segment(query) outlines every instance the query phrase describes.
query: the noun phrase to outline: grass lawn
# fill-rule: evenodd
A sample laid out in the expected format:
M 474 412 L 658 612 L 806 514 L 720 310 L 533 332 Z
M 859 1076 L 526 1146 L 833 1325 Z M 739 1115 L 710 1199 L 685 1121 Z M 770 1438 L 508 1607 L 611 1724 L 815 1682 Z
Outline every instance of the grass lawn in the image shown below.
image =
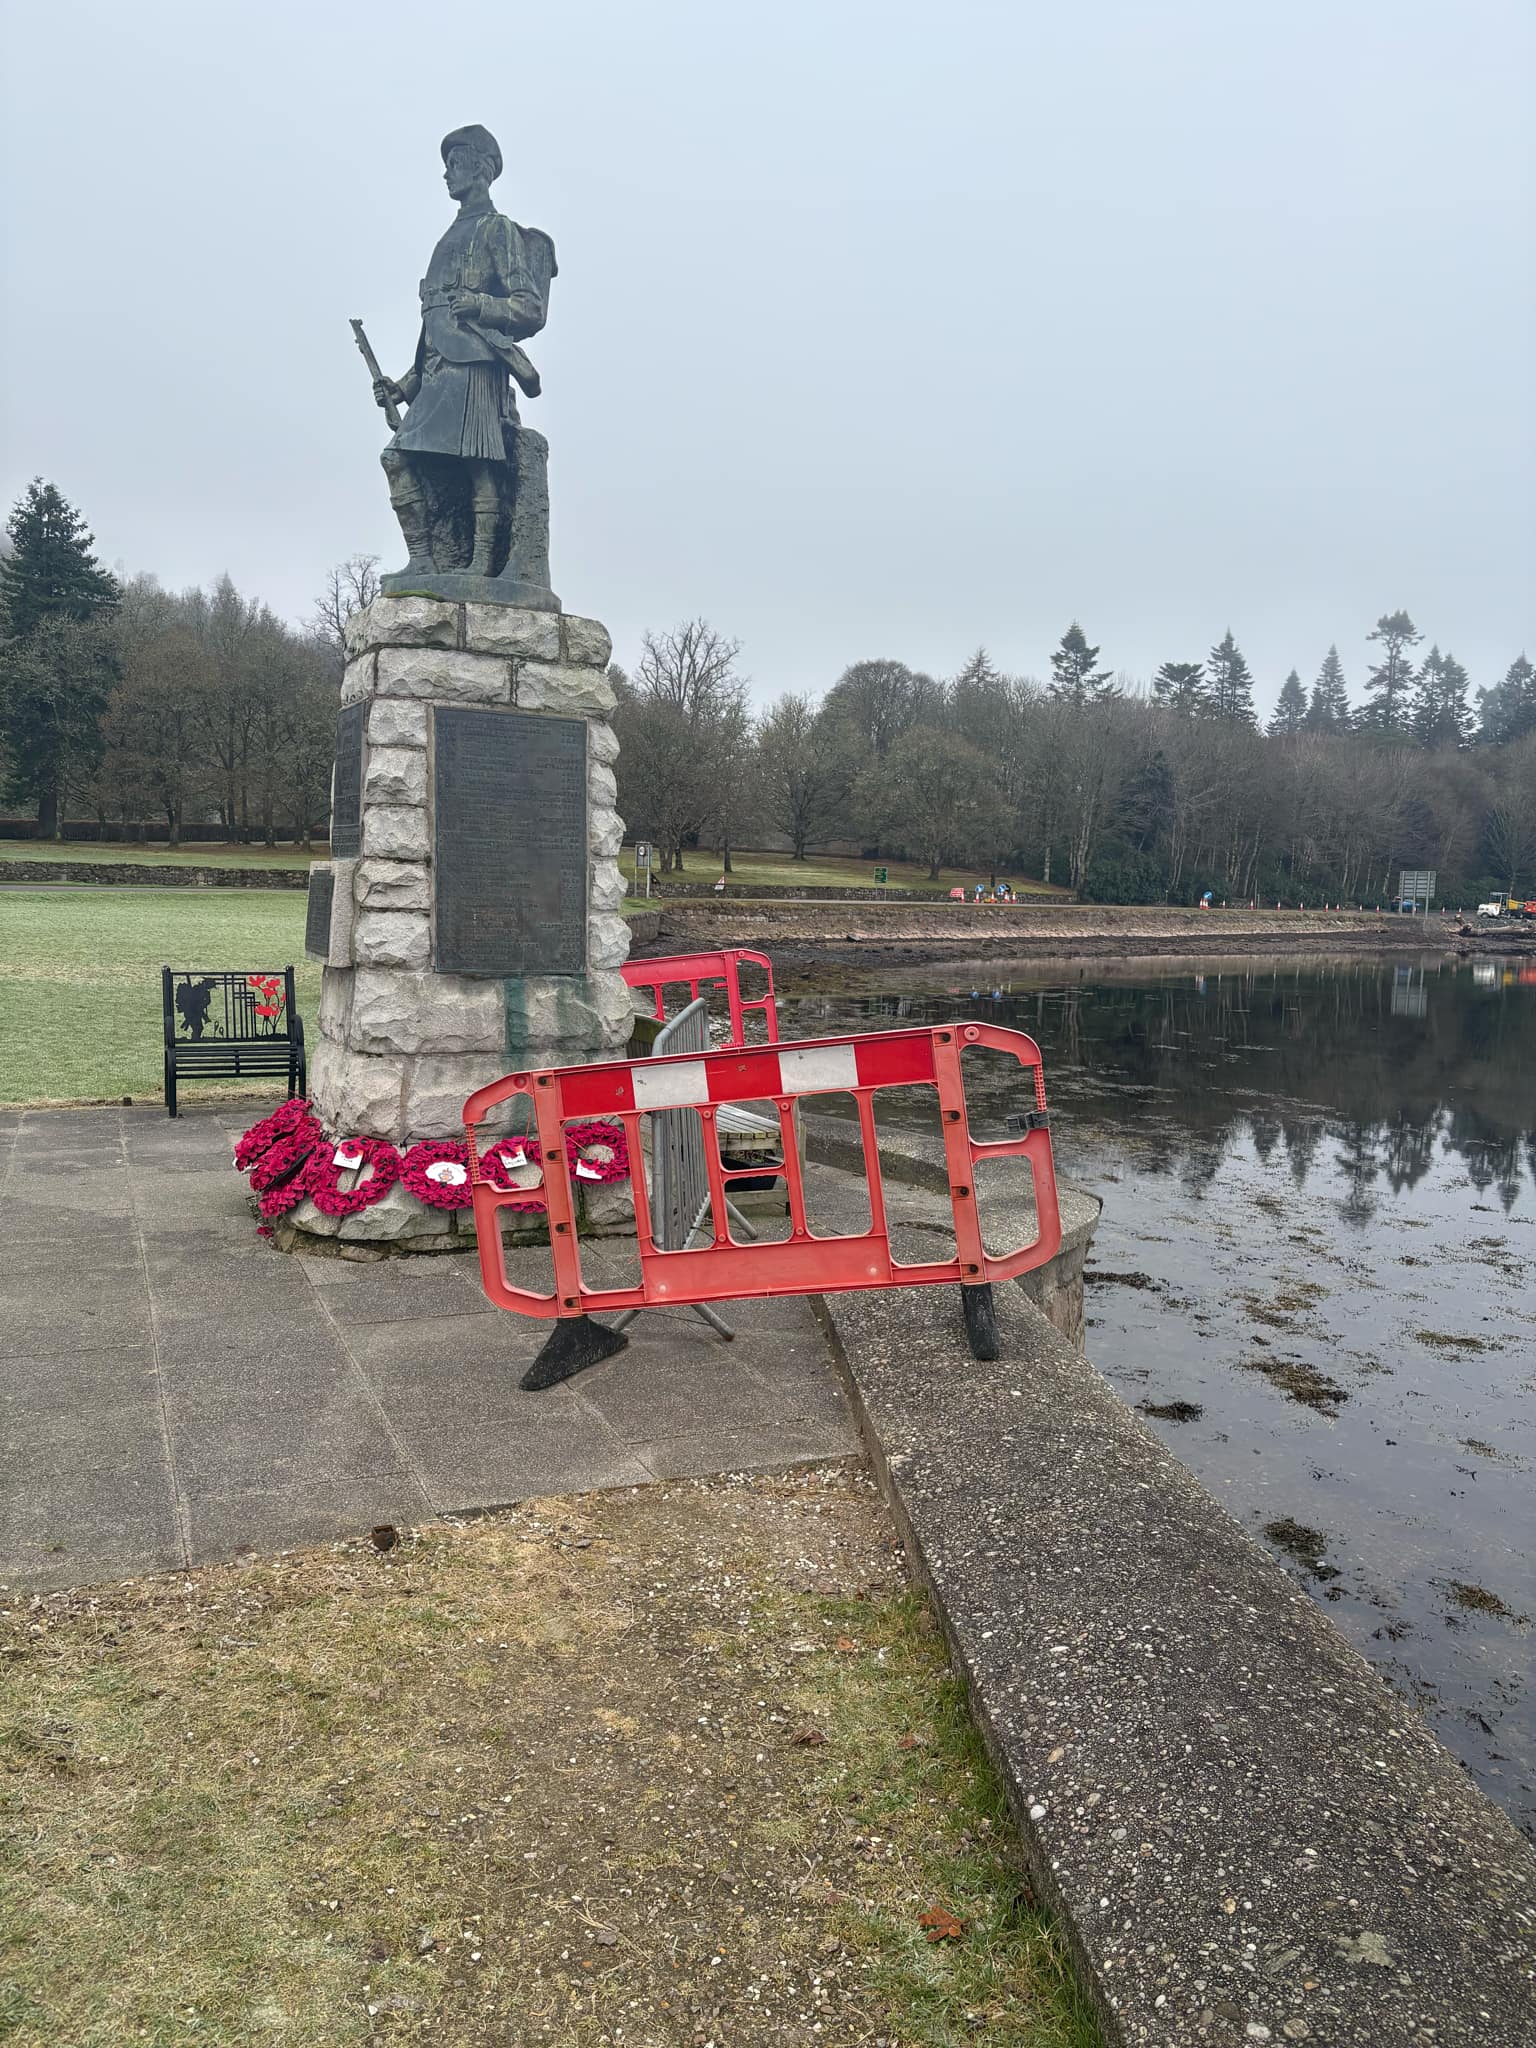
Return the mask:
M 0 1605 L 0 2033 L 12 2048 L 119 2048 L 130 2042 L 337 2048 L 432 2041 L 462 2048 L 826 2044 L 900 2043 L 902 2048 L 1094 2048 L 1099 2040 L 1021 1870 L 1019 1845 L 927 1607 L 907 1586 L 890 1526 L 864 1473 L 840 1468 L 548 1500 L 462 1527 L 433 1526 L 380 1555 L 364 1542 Z M 923 1916 L 949 1914 L 954 1938 L 930 1939 Z
M 730 888 L 748 888 L 753 885 L 874 888 L 874 866 L 885 864 L 891 889 L 916 890 L 942 895 L 958 885 L 970 891 L 978 881 L 986 884 L 988 872 L 979 868 L 942 869 L 938 882 L 930 882 L 924 864 L 898 860 L 875 861 L 816 856 L 799 863 L 786 853 L 732 851 L 732 874 L 727 878 Z M 703 850 L 688 853 L 684 880 L 709 884 L 721 873 L 718 856 Z M 1066 897 L 1071 892 L 1011 872 L 1003 871 L 1018 894 Z M 619 860 L 631 887 L 635 878 L 633 847 L 625 847 Z
M 307 870 L 311 862 L 327 858 L 324 842 L 308 851 L 289 843 L 270 849 L 263 846 L 201 843 L 174 850 L 134 843 L 76 842 L 0 839 L 0 860 L 55 860 L 73 862 L 145 863 L 154 865 L 209 866 L 267 866 Z
M 157 889 L 125 891 L 23 890 L 0 892 L 0 1103 L 87 1098 L 160 1098 L 164 1084 L 160 966 L 269 969 L 295 964 L 299 1011 L 312 1038 L 317 1030 L 320 967 L 303 955 L 306 896 L 300 891 Z M 187 1099 L 196 1100 L 222 1086 L 190 1084 Z

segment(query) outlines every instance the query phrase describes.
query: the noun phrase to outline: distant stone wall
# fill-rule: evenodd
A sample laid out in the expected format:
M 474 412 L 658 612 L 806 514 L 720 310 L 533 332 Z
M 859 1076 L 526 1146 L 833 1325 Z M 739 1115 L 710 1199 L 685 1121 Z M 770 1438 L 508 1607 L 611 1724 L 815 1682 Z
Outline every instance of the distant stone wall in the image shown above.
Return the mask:
M 1372 912 L 1200 910 L 1171 907 L 1131 907 L 1029 902 L 1006 906 L 929 900 L 928 904 L 794 903 L 706 897 L 663 904 L 660 943 L 668 950 L 702 950 L 728 946 L 772 950 L 776 944 L 951 952 L 1064 953 L 1118 957 L 1165 952 L 1208 954 L 1341 945 L 1425 948 L 1449 944 L 1454 927 L 1438 917 L 1412 918 Z
M 307 887 L 309 870 L 255 866 L 223 867 L 146 862 L 18 860 L 0 860 L 0 884 L 32 881 L 110 886 L 187 887 L 303 890 Z
M 775 900 L 900 901 L 931 902 L 935 900 L 934 891 L 888 886 L 764 885 L 737 882 L 728 878 L 725 890 L 717 892 L 712 882 L 677 880 L 671 876 L 653 876 L 652 893 L 664 899 L 687 899 L 719 896 L 729 900 Z

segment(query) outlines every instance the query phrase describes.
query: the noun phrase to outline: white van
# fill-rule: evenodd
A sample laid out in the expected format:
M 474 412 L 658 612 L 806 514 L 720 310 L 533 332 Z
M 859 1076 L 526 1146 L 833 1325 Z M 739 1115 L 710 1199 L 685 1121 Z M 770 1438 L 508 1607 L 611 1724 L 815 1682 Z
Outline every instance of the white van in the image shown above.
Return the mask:
M 1476 915 L 1481 918 L 1498 918 L 1504 914 L 1504 904 L 1501 898 L 1478 904 Z

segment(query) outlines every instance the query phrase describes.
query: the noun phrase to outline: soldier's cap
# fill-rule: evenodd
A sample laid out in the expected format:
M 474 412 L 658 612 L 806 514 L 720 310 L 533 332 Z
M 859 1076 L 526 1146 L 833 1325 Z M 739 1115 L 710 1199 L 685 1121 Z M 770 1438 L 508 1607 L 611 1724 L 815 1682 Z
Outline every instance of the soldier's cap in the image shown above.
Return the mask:
M 489 159 L 493 167 L 491 174 L 492 179 L 500 177 L 503 167 L 501 151 L 495 138 L 486 127 L 478 124 L 471 124 L 452 130 L 441 142 L 441 154 L 445 165 L 452 148 L 462 145 Z

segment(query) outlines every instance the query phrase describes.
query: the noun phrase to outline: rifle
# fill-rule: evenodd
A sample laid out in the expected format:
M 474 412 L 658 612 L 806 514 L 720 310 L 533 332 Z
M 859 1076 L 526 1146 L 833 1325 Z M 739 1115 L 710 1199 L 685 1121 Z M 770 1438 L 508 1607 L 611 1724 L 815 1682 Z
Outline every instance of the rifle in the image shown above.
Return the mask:
M 388 382 L 368 341 L 361 320 L 353 318 L 350 322 L 357 345 L 374 380 Z M 392 432 L 398 432 L 401 425 L 401 415 L 392 398 L 386 396 L 382 404 L 387 422 Z

